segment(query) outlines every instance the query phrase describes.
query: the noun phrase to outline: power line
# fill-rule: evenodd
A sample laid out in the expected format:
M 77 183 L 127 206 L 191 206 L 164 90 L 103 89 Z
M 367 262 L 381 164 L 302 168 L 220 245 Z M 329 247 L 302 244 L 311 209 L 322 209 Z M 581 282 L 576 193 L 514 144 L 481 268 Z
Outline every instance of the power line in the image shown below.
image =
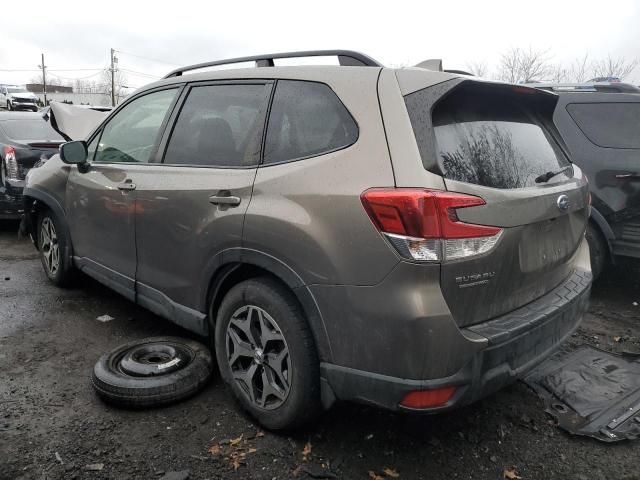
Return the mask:
M 119 69 L 119 70 L 130 73 L 136 75 L 138 75 L 155 79 L 159 79 L 162 77 L 154 75 L 145 73 L 144 72 L 140 72 L 133 70 L 122 68 Z
M 97 71 L 102 69 L 96 68 L 87 68 L 65 69 L 54 68 L 46 67 L 51 71 L 64 72 L 87 71 Z M 5 72 L 38 72 L 42 69 L 0 69 L 0 71 Z
M 161 63 L 168 65 L 175 66 L 181 66 L 181 65 L 170 62 L 165 62 L 167 61 L 152 58 L 135 54 L 120 50 L 116 50 L 116 52 L 130 56 L 150 61 Z
M 96 73 L 82 77 L 68 77 L 62 76 L 55 74 L 51 75 L 57 78 L 64 80 L 83 80 L 101 75 L 103 74 L 103 72 L 107 69 L 101 69 Z M 46 69 L 50 72 L 54 72 L 52 70 Z

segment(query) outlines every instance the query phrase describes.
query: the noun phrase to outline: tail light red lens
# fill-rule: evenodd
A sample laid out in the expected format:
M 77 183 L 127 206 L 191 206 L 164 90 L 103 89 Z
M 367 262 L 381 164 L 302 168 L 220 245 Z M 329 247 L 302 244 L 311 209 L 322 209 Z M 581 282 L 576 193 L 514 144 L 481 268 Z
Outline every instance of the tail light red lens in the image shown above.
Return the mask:
M 452 192 L 421 189 L 397 188 L 376 188 L 365 191 L 361 196 L 364 207 L 377 228 L 384 233 L 400 254 L 410 259 L 421 261 L 442 261 L 448 253 L 449 258 L 460 258 L 479 254 L 494 246 L 503 230 L 497 227 L 465 223 L 459 220 L 456 209 L 485 205 L 485 201 L 479 197 Z
M 376 226 L 383 232 L 421 238 L 438 238 L 442 239 L 471 238 L 482 236 L 492 236 L 499 232 L 501 228 L 479 225 L 469 224 L 459 221 L 455 209 L 485 205 L 485 201 L 479 197 L 450 192 L 419 189 L 404 189 L 371 189 L 364 192 L 361 197 L 364 206 Z
M 456 387 L 447 387 L 443 388 L 430 390 L 420 390 L 409 392 L 400 403 L 401 406 L 409 408 L 418 409 L 434 408 L 446 405 L 456 392 Z
M 6 174 L 7 178 L 14 180 L 19 178 L 18 166 L 16 158 L 16 153 L 14 148 L 10 146 L 4 146 L 3 151 L 6 168 Z

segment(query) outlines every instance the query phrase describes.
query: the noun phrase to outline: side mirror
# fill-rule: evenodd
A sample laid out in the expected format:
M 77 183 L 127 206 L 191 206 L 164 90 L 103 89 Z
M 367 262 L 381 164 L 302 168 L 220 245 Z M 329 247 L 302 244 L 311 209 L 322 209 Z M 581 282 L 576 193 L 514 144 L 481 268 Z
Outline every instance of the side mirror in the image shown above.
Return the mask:
M 60 157 L 63 162 L 69 164 L 74 164 L 78 165 L 86 163 L 88 155 L 87 145 L 85 141 L 72 141 L 62 144 L 60 147 Z

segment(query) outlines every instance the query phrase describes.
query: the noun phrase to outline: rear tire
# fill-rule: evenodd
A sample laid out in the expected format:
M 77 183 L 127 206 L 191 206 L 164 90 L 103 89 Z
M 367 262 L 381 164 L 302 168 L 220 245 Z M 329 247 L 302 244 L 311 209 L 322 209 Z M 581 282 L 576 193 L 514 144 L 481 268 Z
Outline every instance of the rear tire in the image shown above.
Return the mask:
M 70 252 L 70 244 L 68 240 L 64 223 L 50 210 L 45 210 L 38 216 L 37 229 L 37 236 L 39 252 L 44 271 L 51 282 L 57 286 L 62 287 L 68 286 L 72 281 L 75 273 Z
M 297 428 L 313 420 L 320 413 L 320 382 L 319 361 L 312 333 L 299 305 L 291 292 L 278 282 L 268 277 L 262 277 L 242 282 L 232 288 L 225 296 L 218 311 L 215 329 L 215 349 L 221 375 L 242 407 L 266 429 L 280 430 Z
M 608 265 L 609 257 L 608 247 L 604 237 L 597 227 L 590 223 L 589 222 L 586 233 L 586 237 L 589 245 L 593 279 L 596 280 L 607 266 Z

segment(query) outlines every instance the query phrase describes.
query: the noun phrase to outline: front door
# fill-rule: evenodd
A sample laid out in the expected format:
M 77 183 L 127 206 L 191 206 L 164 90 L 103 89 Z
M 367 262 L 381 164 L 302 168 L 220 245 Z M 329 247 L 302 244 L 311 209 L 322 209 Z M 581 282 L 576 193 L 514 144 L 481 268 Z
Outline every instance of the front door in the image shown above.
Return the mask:
M 74 166 L 67 182 L 66 209 L 73 246 L 75 263 L 82 270 L 131 299 L 135 299 L 134 288 L 136 265 L 135 232 L 135 185 L 131 172 L 148 165 L 149 160 L 156 151 L 162 128 L 178 92 L 178 87 L 145 94 L 132 100 L 107 121 L 90 143 L 90 168 L 84 173 Z
M 139 303 L 193 330 L 201 330 L 205 312 L 203 301 L 210 278 L 206 278 L 207 265 L 218 253 L 241 245 L 244 215 L 249 204 L 260 155 L 262 134 L 271 85 L 267 80 L 246 82 L 197 84 L 190 86 L 179 113 L 174 113 L 173 128 L 167 130 L 161 144 L 159 157 L 163 160 L 137 172 L 133 179 L 137 186 L 136 235 L 138 258 L 136 285 Z

